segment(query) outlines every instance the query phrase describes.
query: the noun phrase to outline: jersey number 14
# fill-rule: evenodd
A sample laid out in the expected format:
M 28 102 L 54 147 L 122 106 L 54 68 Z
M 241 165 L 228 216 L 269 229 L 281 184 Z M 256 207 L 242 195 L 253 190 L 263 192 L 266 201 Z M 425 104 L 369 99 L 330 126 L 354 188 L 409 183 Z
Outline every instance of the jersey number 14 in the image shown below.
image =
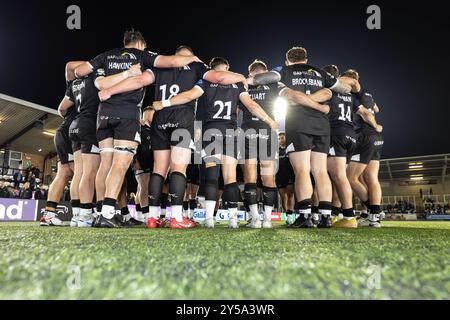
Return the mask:
M 344 104 L 339 104 L 339 106 L 341 113 L 339 117 L 339 120 L 344 121 L 352 122 L 352 116 L 351 107 L 349 106 L 347 106 L 347 111 Z

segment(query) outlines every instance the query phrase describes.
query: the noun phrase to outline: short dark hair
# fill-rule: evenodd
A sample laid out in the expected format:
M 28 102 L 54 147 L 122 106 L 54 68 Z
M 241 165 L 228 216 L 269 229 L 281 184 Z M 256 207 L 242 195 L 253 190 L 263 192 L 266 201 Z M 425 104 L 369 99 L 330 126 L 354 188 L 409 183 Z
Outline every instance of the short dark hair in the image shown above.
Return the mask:
M 127 45 L 134 44 L 140 42 L 144 43 L 146 46 L 146 42 L 141 32 L 133 29 L 125 31 L 123 41 L 124 46 L 129 46 Z
M 286 54 L 286 59 L 290 62 L 295 63 L 299 62 L 304 61 L 307 59 L 307 51 L 305 48 L 301 47 L 294 47 L 290 49 L 289 49 Z
M 336 78 L 340 77 L 339 76 L 339 68 L 335 65 L 327 65 L 322 68 L 322 69 L 330 74 Z
M 225 58 L 219 57 L 215 57 L 210 61 L 209 65 L 211 69 L 213 69 L 218 66 L 223 64 L 229 66 L 229 62 Z
M 256 59 L 249 65 L 248 69 L 249 73 L 259 70 L 266 71 L 268 70 L 267 65 L 266 63 L 261 60 Z
M 359 73 L 355 70 L 353 69 L 350 69 L 346 70 L 343 74 L 344 77 L 352 78 L 358 81 L 359 81 Z
M 177 53 L 182 50 L 187 50 L 191 52 L 193 56 L 194 54 L 194 52 L 191 47 L 190 47 L 186 45 L 180 45 L 176 50 L 175 52 Z

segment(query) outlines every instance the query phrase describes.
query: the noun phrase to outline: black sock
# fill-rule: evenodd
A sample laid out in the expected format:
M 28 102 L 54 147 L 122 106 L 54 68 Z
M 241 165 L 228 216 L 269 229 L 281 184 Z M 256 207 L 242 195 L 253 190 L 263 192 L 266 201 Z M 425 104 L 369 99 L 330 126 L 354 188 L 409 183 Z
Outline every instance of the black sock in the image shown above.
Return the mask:
M 169 205 L 170 207 L 169 202 L 169 197 L 167 193 L 162 193 L 161 195 L 161 199 L 160 203 L 161 209 L 166 209 Z
M 140 204 L 136 204 L 136 211 L 138 212 L 142 212 L 142 208 Z
M 183 210 L 186 211 L 189 209 L 189 201 L 183 201 Z
M 55 202 L 51 201 L 47 201 L 46 207 L 46 211 L 55 212 L 56 212 L 57 206 L 58 204 Z
M 312 201 L 311 199 L 306 199 L 299 202 L 298 203 L 299 212 L 303 217 L 307 218 L 311 215 Z
M 381 211 L 381 206 L 379 205 L 370 205 L 370 214 L 379 214 Z
M 277 196 L 277 188 L 267 187 L 263 187 L 263 202 L 264 206 L 268 206 L 273 207 L 275 206 L 275 204 Z
M 71 206 L 74 207 L 78 207 L 79 209 L 80 205 L 80 200 L 78 199 L 72 199 L 71 202 Z
M 80 209 L 92 209 L 93 205 L 92 203 L 86 203 L 88 204 L 80 203 Z
M 247 206 L 249 207 L 253 205 L 258 203 L 257 198 L 257 184 L 253 183 L 249 183 L 244 185 L 244 197 L 246 201 Z
M 311 208 L 311 212 L 317 214 L 319 213 L 319 207 L 317 206 L 312 206 Z
M 121 215 L 128 215 L 130 213 L 128 207 L 126 206 L 123 208 L 121 208 Z
M 96 206 L 97 213 L 100 213 L 102 211 L 103 201 L 97 201 Z
M 352 208 L 348 208 L 350 209 L 343 209 L 343 216 L 347 218 L 350 218 L 355 216 L 354 209 Z
M 232 184 L 225 185 L 224 188 L 223 199 L 227 208 L 229 209 L 232 208 L 237 208 L 239 199 L 239 188 L 237 183 L 230 183 Z
M 182 206 L 186 189 L 186 179 L 185 175 L 179 172 L 172 172 L 170 176 L 169 185 L 169 192 L 171 196 L 171 198 L 170 202 L 172 206 Z
M 109 198 L 105 198 L 103 201 L 103 205 L 106 206 L 110 206 L 115 207 L 117 200 L 115 199 Z
M 204 189 L 205 196 L 205 200 L 210 201 L 216 201 L 217 197 L 218 189 L 218 184 L 220 172 L 220 167 L 217 165 L 211 167 L 205 168 L 205 191 Z
M 197 199 L 190 199 L 189 202 L 189 206 L 190 210 L 195 210 L 197 207 Z
M 158 174 L 154 173 L 151 176 L 149 186 L 149 205 L 151 206 L 158 207 L 161 205 L 162 201 L 162 191 L 164 183 L 165 178 Z
M 142 214 L 144 214 L 144 215 L 149 213 L 149 206 L 144 206 L 146 207 L 142 207 L 141 210 Z
M 331 216 L 332 208 L 332 203 L 327 201 L 322 201 L 320 202 L 319 203 L 319 212 L 322 216 L 327 215 Z
M 338 216 L 340 214 L 341 210 L 341 209 L 342 208 L 338 207 L 333 206 L 332 209 L 332 216 Z

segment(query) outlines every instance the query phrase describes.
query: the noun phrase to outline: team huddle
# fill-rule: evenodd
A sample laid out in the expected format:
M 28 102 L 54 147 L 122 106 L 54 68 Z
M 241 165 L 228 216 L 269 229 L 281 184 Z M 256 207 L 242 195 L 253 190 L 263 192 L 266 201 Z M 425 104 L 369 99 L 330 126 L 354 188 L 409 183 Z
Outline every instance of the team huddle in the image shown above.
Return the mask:
M 40 223 L 44 226 L 60 226 L 64 224 L 57 216 L 56 209 L 66 184 L 71 180 L 70 189 L 73 216 L 70 226 L 109 228 L 143 226 L 150 228 L 168 227 L 178 229 L 198 227 L 191 214 L 197 206 L 197 194 L 200 184 L 203 188 L 205 213 L 204 228 L 215 228 L 218 198 L 229 212 L 228 227 L 238 229 L 238 204 L 242 198 L 250 217 L 247 228 L 272 228 L 272 214 L 279 194 L 290 228 L 355 228 L 359 226 L 380 227 L 381 189 L 378 179 L 379 163 L 383 140 L 381 134 L 383 128 L 376 122 L 375 115 L 380 111 L 371 94 L 359 83 L 359 75 L 353 68 L 341 73 L 336 65 L 317 68 L 308 64 L 307 50 L 300 47 L 291 48 L 285 55 L 285 66 L 271 69 L 262 61 L 256 60 L 250 64 L 248 77 L 229 71 L 230 64 L 225 58 L 214 57 L 207 67 L 188 46 L 180 46 L 172 57 L 159 55 L 146 50 L 147 45 L 142 33 L 132 30 L 124 34 L 124 47 L 105 52 L 88 61 L 73 61 L 66 64 L 67 90 L 58 110 L 64 119 L 55 136 L 55 144 L 59 159 L 57 176 L 50 187 L 45 213 Z M 131 165 L 138 183 L 136 198 L 136 216 L 132 217 L 127 208 L 127 188 L 125 176 Z M 280 133 L 276 106 L 279 101 L 286 101 L 285 132 Z M 152 105 L 143 105 L 145 93 L 151 84 L 156 88 Z M 354 208 L 354 195 L 360 199 L 363 210 L 357 220 Z M 162 215 L 166 206 L 171 208 L 170 220 Z M 264 214 L 259 213 L 258 200 L 261 194 Z M 239 187 L 239 182 L 244 183 L 243 193 Z

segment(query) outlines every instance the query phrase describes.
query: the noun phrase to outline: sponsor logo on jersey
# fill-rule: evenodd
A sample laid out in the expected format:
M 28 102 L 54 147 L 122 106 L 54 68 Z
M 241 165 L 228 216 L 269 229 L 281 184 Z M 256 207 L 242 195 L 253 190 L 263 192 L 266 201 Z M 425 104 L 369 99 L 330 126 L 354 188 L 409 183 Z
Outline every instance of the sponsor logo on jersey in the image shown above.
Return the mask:
M 135 56 L 134 54 L 127 52 L 125 52 L 121 54 L 121 57 L 127 57 L 131 59 L 137 60 L 136 54 Z
M 374 146 L 382 146 L 384 143 L 384 141 L 375 141 L 374 144 Z

